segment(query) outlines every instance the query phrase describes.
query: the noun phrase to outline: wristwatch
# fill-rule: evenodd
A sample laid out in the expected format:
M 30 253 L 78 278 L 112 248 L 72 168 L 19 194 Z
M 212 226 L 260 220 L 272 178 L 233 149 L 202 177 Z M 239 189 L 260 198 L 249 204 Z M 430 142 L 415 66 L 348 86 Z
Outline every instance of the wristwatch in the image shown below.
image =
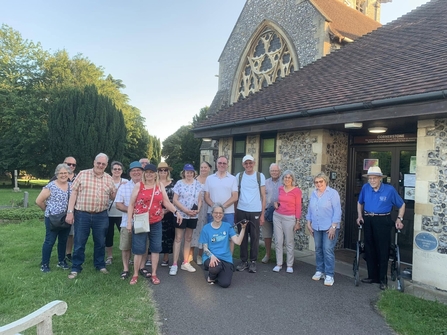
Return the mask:
M 73 210 L 67 210 L 67 214 L 73 213 Z
M 398 220 L 403 221 L 403 218 L 401 217 L 397 217 L 397 219 L 400 219 Z
M 331 228 L 336 229 L 337 227 L 338 226 L 333 226 L 332 224 Z

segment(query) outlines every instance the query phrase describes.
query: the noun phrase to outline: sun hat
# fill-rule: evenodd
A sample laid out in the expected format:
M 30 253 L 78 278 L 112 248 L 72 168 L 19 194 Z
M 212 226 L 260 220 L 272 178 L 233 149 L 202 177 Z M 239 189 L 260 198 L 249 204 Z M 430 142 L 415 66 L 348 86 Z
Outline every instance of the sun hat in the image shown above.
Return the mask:
M 243 163 L 248 160 L 254 161 L 254 157 L 251 155 L 247 155 L 243 157 L 242 162 Z
M 128 171 L 129 174 L 131 170 L 135 168 L 137 168 L 143 170 L 143 168 L 140 162 L 139 161 L 135 161 L 131 163 L 130 164 L 129 168 Z
M 155 172 L 157 172 L 157 167 L 153 164 L 148 164 L 144 167 L 144 171 L 148 171 L 149 170 Z
M 374 176 L 382 177 L 386 177 L 386 175 L 383 175 L 381 170 L 380 167 L 376 166 L 373 166 L 368 169 L 367 174 L 364 174 L 363 177 Z
M 194 165 L 189 164 L 185 164 L 183 168 L 183 171 L 195 171 L 194 167 L 192 166 Z
M 165 168 L 169 170 L 170 171 L 172 171 L 172 167 L 169 167 L 167 163 L 165 162 L 160 162 L 157 167 L 157 169 L 160 169 Z

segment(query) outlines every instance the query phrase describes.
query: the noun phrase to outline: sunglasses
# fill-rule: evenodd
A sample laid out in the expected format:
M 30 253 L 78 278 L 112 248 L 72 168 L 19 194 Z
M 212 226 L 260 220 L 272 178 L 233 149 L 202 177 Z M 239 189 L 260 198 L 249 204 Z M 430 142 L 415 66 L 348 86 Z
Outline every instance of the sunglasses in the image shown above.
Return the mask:
M 65 163 L 65 162 L 63 163 L 69 166 L 76 167 L 76 164 L 74 163 Z
M 167 169 L 160 169 L 157 171 L 162 172 L 166 172 L 169 170 Z
M 221 165 L 227 165 L 227 163 L 225 162 L 219 162 L 216 164 Z

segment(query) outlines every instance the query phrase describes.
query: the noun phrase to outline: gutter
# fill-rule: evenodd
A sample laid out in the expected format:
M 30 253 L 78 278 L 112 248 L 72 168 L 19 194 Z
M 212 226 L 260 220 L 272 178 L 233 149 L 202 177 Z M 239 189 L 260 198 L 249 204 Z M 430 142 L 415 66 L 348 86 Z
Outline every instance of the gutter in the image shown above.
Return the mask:
M 248 119 L 201 127 L 199 127 L 192 129 L 193 132 L 239 126 L 250 124 L 285 120 L 295 118 L 337 113 L 347 112 L 357 110 L 387 107 L 403 104 L 445 99 L 447 98 L 447 90 L 425 93 L 385 99 L 379 99 L 368 102 L 347 104 L 335 106 L 313 109 L 310 110 L 270 116 L 263 117 L 252 119 Z

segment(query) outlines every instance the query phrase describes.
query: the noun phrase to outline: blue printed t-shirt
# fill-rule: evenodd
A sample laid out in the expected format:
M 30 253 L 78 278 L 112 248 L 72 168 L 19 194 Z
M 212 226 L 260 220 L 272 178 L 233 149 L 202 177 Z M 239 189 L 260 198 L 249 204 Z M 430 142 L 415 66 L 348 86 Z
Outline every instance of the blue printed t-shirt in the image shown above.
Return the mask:
M 212 227 L 211 223 L 205 225 L 202 229 L 199 240 L 199 243 L 205 244 L 206 243 L 211 253 L 219 259 L 225 261 L 229 263 L 233 263 L 232 255 L 230 249 L 230 241 L 231 237 L 237 235 L 234 229 L 230 224 L 226 222 L 222 222 L 221 226 L 217 229 Z M 203 263 L 209 258 L 204 252 L 203 257 Z
M 57 186 L 54 181 L 50 181 L 44 188 L 50 189 L 50 195 L 46 201 L 45 217 L 49 217 L 49 215 L 53 215 L 62 213 L 67 211 L 68 202 L 69 198 L 69 190 L 71 186 L 71 182 L 68 182 L 68 186 L 67 191 L 64 191 Z
M 388 213 L 392 211 L 393 205 L 398 208 L 402 207 L 404 202 L 397 192 L 394 187 L 388 184 L 381 184 L 380 188 L 375 192 L 369 183 L 363 185 L 362 189 L 359 196 L 358 202 L 362 205 L 364 204 L 364 211 L 374 213 Z

